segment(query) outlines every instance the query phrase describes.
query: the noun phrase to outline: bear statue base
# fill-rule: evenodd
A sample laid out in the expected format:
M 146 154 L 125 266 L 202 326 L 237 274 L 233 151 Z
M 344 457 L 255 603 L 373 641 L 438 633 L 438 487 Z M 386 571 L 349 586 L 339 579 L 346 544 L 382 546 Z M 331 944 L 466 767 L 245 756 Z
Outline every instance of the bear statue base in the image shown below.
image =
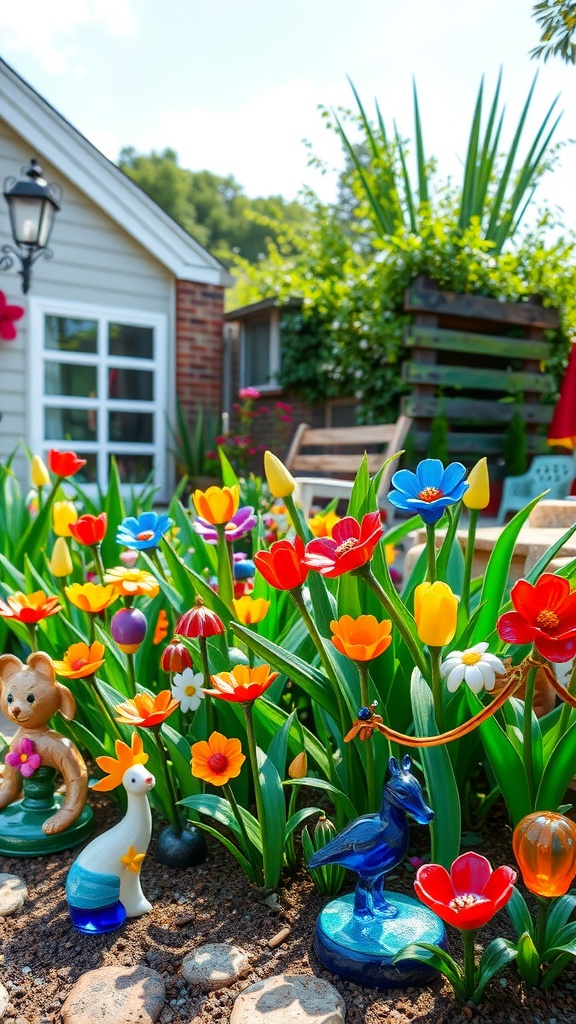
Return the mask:
M 317 920 L 315 939 L 315 949 L 320 961 L 328 970 L 342 978 L 364 986 L 382 988 L 416 987 L 426 985 L 438 976 L 438 972 L 428 965 L 412 960 L 393 963 L 394 956 L 408 944 L 418 942 L 432 943 L 447 949 L 446 933 L 442 921 L 431 911 L 413 898 L 395 893 L 386 892 L 386 902 L 389 910 L 397 910 L 396 916 L 382 916 L 360 917 L 354 914 L 354 893 L 336 898 L 325 906 Z
M 44 822 L 59 811 L 64 801 L 64 797 L 54 793 L 55 771 L 47 767 L 41 767 L 29 778 L 23 780 L 24 797 L 0 811 L 0 855 L 25 858 L 45 855 L 71 848 L 85 841 L 93 830 L 93 811 L 87 804 L 83 810 L 72 825 L 60 832 L 48 836 L 42 829 Z

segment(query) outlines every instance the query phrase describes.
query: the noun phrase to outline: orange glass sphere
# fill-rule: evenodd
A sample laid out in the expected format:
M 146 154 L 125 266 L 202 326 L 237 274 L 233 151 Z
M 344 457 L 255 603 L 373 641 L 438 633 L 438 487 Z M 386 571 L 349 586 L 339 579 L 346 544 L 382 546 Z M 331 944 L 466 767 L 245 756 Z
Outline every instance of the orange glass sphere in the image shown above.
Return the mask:
M 539 896 L 554 897 L 563 895 L 567 892 L 576 873 L 576 824 L 566 817 L 556 812 L 540 811 L 525 816 L 515 828 L 512 842 L 514 854 L 520 867 L 525 885 L 533 893 Z

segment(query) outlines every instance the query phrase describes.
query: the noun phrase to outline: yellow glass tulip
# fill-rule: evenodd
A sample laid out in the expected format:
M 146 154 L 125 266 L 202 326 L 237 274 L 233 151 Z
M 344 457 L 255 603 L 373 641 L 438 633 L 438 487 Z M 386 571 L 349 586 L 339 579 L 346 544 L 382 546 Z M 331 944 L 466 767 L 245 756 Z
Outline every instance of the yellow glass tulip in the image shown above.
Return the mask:
M 33 486 L 37 488 L 45 486 L 50 483 L 51 479 L 47 468 L 39 455 L 34 455 L 31 467 L 31 481 Z
M 60 536 L 56 539 L 53 550 L 52 557 L 49 563 L 51 572 L 55 577 L 60 578 L 66 577 L 72 573 L 73 566 L 68 546 L 64 537 Z
M 469 486 L 463 497 L 463 504 L 470 509 L 479 510 L 483 510 L 488 506 L 490 499 L 490 486 L 487 462 L 487 458 L 483 456 L 475 465 L 470 472 L 467 478 L 467 482 Z
M 448 585 L 440 580 L 433 583 L 425 582 L 416 587 L 414 594 L 414 615 L 420 640 L 424 644 L 431 647 L 441 647 L 449 643 L 456 633 L 458 600 Z
M 295 779 L 306 778 L 308 769 L 307 759 L 307 755 L 305 751 L 301 751 L 293 760 L 288 767 L 288 774 L 290 778 Z
M 264 452 L 264 466 L 266 478 L 272 495 L 277 498 L 285 498 L 293 493 L 296 487 L 296 481 L 281 461 L 270 451 Z
M 212 525 L 220 525 L 228 522 L 234 515 L 238 509 L 239 503 L 239 489 L 236 484 L 231 487 L 225 487 L 221 488 L 216 486 L 209 487 L 206 491 L 196 490 L 192 497 L 197 512 L 200 517 Z
M 53 528 L 55 533 L 61 537 L 71 537 L 70 524 L 75 524 L 78 519 L 78 512 L 73 502 L 66 500 L 54 502 L 53 509 Z
M 239 622 L 245 625 L 255 624 L 263 620 L 269 609 L 270 605 L 270 601 L 263 598 L 253 598 L 249 595 L 245 595 L 232 601 L 236 619 Z

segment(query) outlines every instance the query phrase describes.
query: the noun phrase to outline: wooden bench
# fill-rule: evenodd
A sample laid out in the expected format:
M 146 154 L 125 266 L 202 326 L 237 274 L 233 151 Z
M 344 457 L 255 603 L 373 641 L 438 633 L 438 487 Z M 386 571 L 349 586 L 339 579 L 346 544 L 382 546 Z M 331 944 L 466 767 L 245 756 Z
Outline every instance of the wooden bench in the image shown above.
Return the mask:
M 305 517 L 308 518 L 313 499 L 349 499 L 352 491 L 354 477 L 366 451 L 370 475 L 375 474 L 386 460 L 401 450 L 412 422 L 408 416 L 401 414 L 396 423 L 336 428 L 315 429 L 306 424 L 301 424 L 297 429 L 286 460 L 286 466 L 295 477 L 297 484 L 296 496 L 301 505 Z M 383 499 L 389 490 L 391 476 L 399 466 L 392 462 L 382 475 L 378 495 L 379 502 Z

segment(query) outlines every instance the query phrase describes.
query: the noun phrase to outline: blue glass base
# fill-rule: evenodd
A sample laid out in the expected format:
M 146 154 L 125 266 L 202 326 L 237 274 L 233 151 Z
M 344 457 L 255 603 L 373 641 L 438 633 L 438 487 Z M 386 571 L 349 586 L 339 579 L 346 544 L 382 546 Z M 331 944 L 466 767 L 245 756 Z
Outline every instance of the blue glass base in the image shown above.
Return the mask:
M 361 918 L 353 916 L 354 894 L 350 893 L 332 901 L 324 907 L 317 920 L 315 939 L 315 949 L 321 963 L 334 974 L 361 985 L 380 988 L 422 986 L 437 978 L 437 972 L 425 964 L 410 960 L 393 965 L 392 958 L 408 944 L 414 942 L 428 942 L 447 948 L 446 932 L 442 921 L 420 902 L 410 897 L 386 892 L 386 901 L 399 912 L 392 918 Z
M 93 909 L 83 909 L 69 905 L 69 910 L 72 923 L 77 930 L 83 933 L 96 935 L 116 931 L 123 923 L 127 916 L 125 908 L 122 902 L 118 901 L 111 905 Z

